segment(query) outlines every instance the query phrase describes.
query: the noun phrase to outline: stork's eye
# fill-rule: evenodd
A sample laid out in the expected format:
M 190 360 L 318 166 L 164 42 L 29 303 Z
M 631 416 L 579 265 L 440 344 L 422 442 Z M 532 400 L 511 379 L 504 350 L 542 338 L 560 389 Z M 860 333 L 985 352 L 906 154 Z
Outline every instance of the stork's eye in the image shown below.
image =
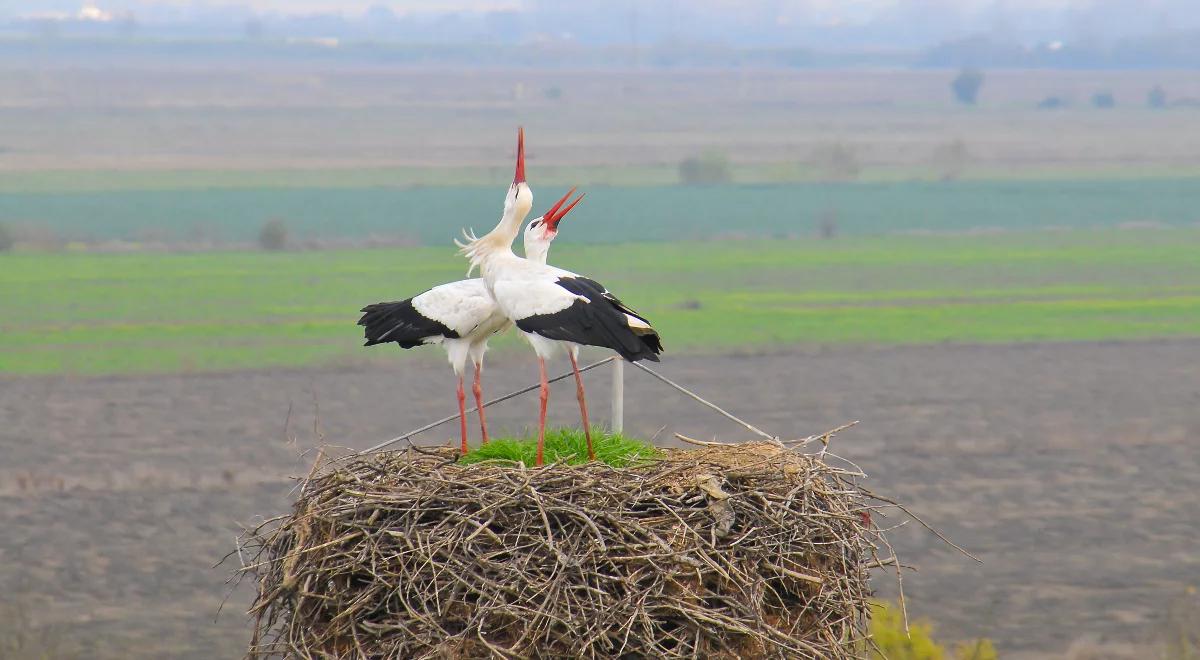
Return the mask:
M 536 219 L 532 221 L 530 226 L 532 227 L 536 227 L 540 225 L 541 221 Z

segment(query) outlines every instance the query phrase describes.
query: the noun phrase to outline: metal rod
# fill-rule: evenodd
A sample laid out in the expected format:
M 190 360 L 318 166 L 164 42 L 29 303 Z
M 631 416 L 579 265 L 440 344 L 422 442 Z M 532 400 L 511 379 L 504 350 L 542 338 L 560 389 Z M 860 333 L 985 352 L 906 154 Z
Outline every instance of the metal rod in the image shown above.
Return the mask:
M 380 443 L 367 449 L 352 454 L 352 456 L 359 456 L 377 451 L 391 445 L 459 418 L 457 413 L 426 425 L 402 435 Z M 483 407 L 487 407 L 505 401 L 540 388 L 540 384 L 536 384 L 483 403 Z M 614 360 L 620 360 L 619 356 L 612 356 L 579 368 L 580 372 L 588 371 Z M 547 381 L 553 383 L 573 376 L 572 370 L 553 378 Z M 465 412 L 470 413 L 478 410 L 478 405 Z
M 704 399 L 695 393 L 638 362 L 632 362 L 634 366 L 646 372 L 661 381 L 671 386 L 695 400 L 716 411 L 727 418 L 741 425 L 752 432 L 776 443 L 780 442 L 778 437 L 767 433 L 733 415 L 716 405 Z
M 612 393 L 611 430 L 615 433 L 623 433 L 624 405 L 624 359 L 618 359 L 613 362 L 612 379 Z

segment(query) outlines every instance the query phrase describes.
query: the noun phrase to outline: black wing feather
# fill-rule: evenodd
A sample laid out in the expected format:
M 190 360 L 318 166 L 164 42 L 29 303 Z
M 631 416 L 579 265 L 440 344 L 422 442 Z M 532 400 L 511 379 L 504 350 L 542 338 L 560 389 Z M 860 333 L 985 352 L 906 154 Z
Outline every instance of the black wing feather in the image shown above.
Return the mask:
M 437 336 L 449 338 L 460 338 L 459 334 L 442 323 L 421 314 L 415 309 L 411 298 L 402 301 L 371 304 L 362 309 L 363 315 L 358 321 L 358 325 L 363 326 L 366 340 L 364 345 L 369 346 L 393 341 L 406 349 L 422 345 L 427 338 Z
M 647 320 L 626 306 L 596 281 L 581 277 L 558 278 L 556 283 L 571 293 L 588 301 L 577 300 L 569 307 L 553 314 L 536 315 L 517 320 L 516 324 L 521 330 L 538 334 L 551 339 L 609 348 L 631 361 L 646 359 L 657 362 L 663 349 L 659 335 L 652 329 L 630 328 L 626 313 L 650 325 Z

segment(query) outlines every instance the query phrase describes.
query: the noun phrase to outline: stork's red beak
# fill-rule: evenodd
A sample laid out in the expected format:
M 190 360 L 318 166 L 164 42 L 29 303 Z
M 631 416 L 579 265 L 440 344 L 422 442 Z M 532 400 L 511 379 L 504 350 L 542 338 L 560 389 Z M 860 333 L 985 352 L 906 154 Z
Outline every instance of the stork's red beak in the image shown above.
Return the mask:
M 526 181 L 525 172 L 525 161 L 524 136 L 523 127 L 518 127 L 517 156 L 515 174 L 513 186 Z
M 586 193 L 581 194 L 567 206 L 563 207 L 563 205 L 572 194 L 576 191 L 576 187 L 573 187 L 549 209 L 543 215 L 543 221 L 548 228 L 552 231 L 557 231 L 557 225 L 582 199 Z

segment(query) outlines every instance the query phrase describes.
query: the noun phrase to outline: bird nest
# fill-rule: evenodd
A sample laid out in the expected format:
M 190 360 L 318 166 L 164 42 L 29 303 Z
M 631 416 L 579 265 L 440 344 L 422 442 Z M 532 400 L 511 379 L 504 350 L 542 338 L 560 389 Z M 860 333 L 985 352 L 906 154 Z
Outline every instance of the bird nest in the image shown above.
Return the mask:
M 895 563 L 869 512 L 882 502 L 856 484 L 859 473 L 777 445 L 762 443 L 663 451 L 662 459 L 617 469 L 601 463 L 528 469 L 509 463 L 458 464 L 450 451 L 410 449 L 329 465 L 303 481 L 293 512 L 250 531 L 241 539 L 242 572 L 258 582 L 250 657 L 349 658 L 846 658 L 863 654 L 868 621 L 869 569 Z

